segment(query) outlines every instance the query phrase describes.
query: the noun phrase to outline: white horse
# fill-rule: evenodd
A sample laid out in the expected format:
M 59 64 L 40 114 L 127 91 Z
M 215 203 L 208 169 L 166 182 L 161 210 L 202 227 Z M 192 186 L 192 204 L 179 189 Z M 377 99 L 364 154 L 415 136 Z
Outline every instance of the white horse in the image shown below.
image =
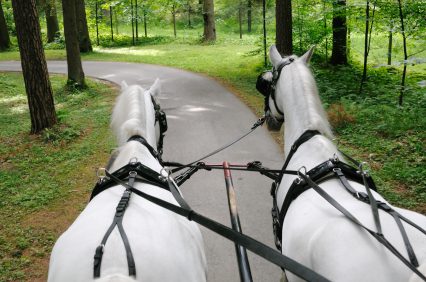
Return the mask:
M 317 272 L 332 281 L 372 281 L 376 282 L 407 281 L 420 278 L 374 238 L 360 227 L 353 223 L 312 189 L 308 189 L 293 201 L 287 211 L 282 227 L 282 253 Z M 320 100 L 314 79 L 307 65 L 312 55 L 313 48 L 301 57 L 294 56 L 282 57 L 273 45 L 270 50 L 270 59 L 275 69 L 283 68 L 276 82 L 275 95 L 271 95 L 265 101 L 269 114 L 267 121 L 270 129 L 279 129 L 285 120 L 284 138 L 285 144 L 284 149 L 286 157 L 290 153 L 292 145 L 306 130 L 315 130 L 320 132 L 300 146 L 288 164 L 287 170 L 299 170 L 302 166 L 309 170 L 335 156 L 341 160 L 345 160 L 332 141 L 333 135 Z M 337 178 L 331 178 L 318 185 L 370 229 L 377 231 L 371 207 L 367 204 L 356 199 L 348 193 Z M 392 216 L 379 209 L 381 225 L 384 235 L 408 261 L 408 256 L 401 234 Z M 426 236 L 408 224 L 403 224 L 420 266 L 419 271 L 426 274 Z M 292 183 L 298 177 L 285 174 L 276 193 L 277 205 L 280 209 Z M 425 230 L 426 227 L 426 217 L 414 212 L 398 208 L 393 208 Z M 357 182 L 349 181 L 350 185 L 359 192 L 366 192 L 366 188 Z M 298 277 L 286 271 L 288 281 L 301 281 Z M 372 191 L 375 199 L 387 203 L 378 193 Z M 272 79 L 266 75 L 264 79 Z
M 124 243 L 116 225 L 105 243 L 100 270 L 100 277 L 97 281 L 206 281 L 206 261 L 202 236 L 197 225 L 183 217 L 153 204 L 133 193 L 124 214 L 122 225 L 128 239 L 135 263 L 136 275 L 129 276 L 129 268 Z M 60 236 L 53 249 L 50 260 L 48 281 L 94 281 L 94 254 L 115 217 L 116 208 L 126 188 L 120 185 L 114 185 L 93 198 L 67 231 Z M 136 141 L 126 141 L 133 136 L 143 136 L 152 148 L 156 149 L 159 136 L 159 131 L 152 97 L 160 92 L 160 84 L 158 79 L 148 91 L 136 85 L 131 86 L 123 85 L 122 94 L 118 97 L 113 112 L 111 125 L 117 137 L 119 146 L 118 153 L 109 170 L 113 172 L 131 162 L 139 162 L 158 173 L 164 173 L 159 162 L 152 154 L 148 147 Z M 134 187 L 141 191 L 174 204 L 177 204 L 171 193 L 164 189 L 136 180 Z

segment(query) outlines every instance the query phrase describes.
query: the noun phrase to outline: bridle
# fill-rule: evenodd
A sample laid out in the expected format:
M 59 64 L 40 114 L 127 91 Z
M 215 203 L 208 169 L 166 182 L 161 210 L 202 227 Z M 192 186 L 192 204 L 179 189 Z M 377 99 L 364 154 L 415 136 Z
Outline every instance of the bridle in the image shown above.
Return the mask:
M 166 115 L 164 111 L 161 109 L 160 105 L 156 102 L 154 97 L 151 95 L 151 100 L 153 104 L 155 112 L 155 121 L 154 126 L 157 122 L 159 123 L 160 133 L 159 140 L 157 146 L 157 150 L 156 154 L 154 154 L 155 150 L 150 150 L 151 154 L 153 154 L 160 163 L 162 163 L 162 159 L 161 159 L 163 151 L 163 142 L 165 134 L 168 128 Z M 148 143 L 148 148 L 151 147 Z M 132 136 L 128 141 L 133 138 Z M 147 144 L 143 143 L 141 144 L 145 145 Z
M 271 117 L 272 112 L 269 103 L 269 97 L 273 101 L 276 112 L 281 116 L 279 117 L 273 117 L 275 119 L 280 122 L 284 122 L 285 118 L 284 116 L 284 112 L 278 107 L 276 97 L 276 85 L 280 77 L 282 71 L 284 67 L 291 64 L 295 59 L 291 57 L 287 60 L 282 61 L 278 66 L 272 68 L 272 70 L 263 72 L 258 76 L 256 84 L 256 89 L 265 97 L 264 104 L 264 108 L 265 116 Z M 269 73 L 270 79 L 265 78 Z

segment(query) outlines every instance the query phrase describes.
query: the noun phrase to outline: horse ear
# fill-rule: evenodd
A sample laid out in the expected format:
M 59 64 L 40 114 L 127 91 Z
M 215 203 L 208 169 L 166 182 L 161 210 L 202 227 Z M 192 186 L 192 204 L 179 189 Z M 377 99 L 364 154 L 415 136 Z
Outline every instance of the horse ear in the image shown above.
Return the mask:
M 157 78 L 152 86 L 150 87 L 149 91 L 151 95 L 155 97 L 156 96 L 160 93 L 161 89 L 161 84 L 159 78 Z
M 274 67 L 278 66 L 281 62 L 282 61 L 282 57 L 278 51 L 275 45 L 272 45 L 270 48 L 270 54 L 269 52 L 270 60 L 271 62 Z
M 315 47 L 315 45 L 311 47 L 304 55 L 299 58 L 307 64 L 309 63 L 312 57 Z
M 121 90 L 125 90 L 128 86 L 128 85 L 124 79 L 121 83 Z

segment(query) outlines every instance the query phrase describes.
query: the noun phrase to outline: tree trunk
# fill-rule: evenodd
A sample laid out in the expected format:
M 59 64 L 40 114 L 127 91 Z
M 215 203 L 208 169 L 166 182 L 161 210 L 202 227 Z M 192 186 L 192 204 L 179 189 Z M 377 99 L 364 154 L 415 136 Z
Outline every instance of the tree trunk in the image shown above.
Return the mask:
M 250 33 L 251 33 L 252 29 L 252 0 L 248 0 L 247 5 L 247 32 Z
M 119 24 L 117 14 L 119 13 L 115 12 L 114 13 L 115 28 L 115 29 L 117 36 L 119 33 L 118 26 Z
M 176 26 L 176 16 L 175 5 L 173 2 L 172 10 L 173 26 L 174 31 L 174 35 L 175 39 L 177 37 Z
M 268 66 L 267 65 L 267 50 L 266 52 L 267 47 L 267 43 L 266 22 L 266 0 L 262 0 L 262 11 L 263 29 L 263 40 L 264 58 L 264 67 Z
M 403 98 L 405 90 L 405 82 L 407 70 L 407 62 L 408 58 L 407 47 L 405 30 L 404 23 L 404 17 L 402 9 L 401 0 L 398 0 L 399 12 L 400 19 L 401 25 L 401 31 L 403 38 L 404 61 L 404 65 L 401 83 L 399 101 L 399 105 L 402 106 L 403 102 Z
M 68 75 L 68 84 L 74 85 L 78 87 L 84 87 L 84 74 L 82 66 L 80 53 L 78 31 L 77 33 L 76 12 L 76 0 L 62 0 L 63 11 L 64 29 L 66 48 L 67 55 Z
M 325 61 L 327 64 L 328 60 L 328 42 L 327 25 L 326 8 L 326 0 L 323 0 L 323 6 L 324 24 L 324 28 L 325 46 Z
M 38 133 L 44 129 L 52 127 L 57 121 L 51 85 L 49 79 L 45 57 L 42 46 L 41 32 L 36 9 L 35 0 L 13 0 L 12 3 L 18 41 L 20 52 L 22 69 L 26 90 L 31 120 L 31 134 Z
M 299 52 L 303 52 L 303 17 L 301 11 L 300 2 L 297 6 L 298 21 L 299 45 Z
M 146 16 L 146 12 L 145 10 L 143 14 L 144 26 L 144 32 L 146 38 L 147 36 L 147 23 Z
M 138 41 L 138 22 L 139 24 L 138 17 L 138 2 L 139 1 L 135 0 L 135 27 L 136 37 L 136 41 Z
M 10 46 L 10 39 L 6 22 L 4 14 L 2 5 L 1 0 L 0 1 L 0 50 L 5 50 L 9 48 Z
M 279 52 L 284 56 L 293 54 L 292 28 L 292 7 L 291 0 L 276 0 L 276 45 Z
M 203 5 L 203 14 L 204 26 L 203 41 L 207 42 L 210 41 L 215 41 L 216 39 L 215 19 L 214 16 L 214 1 L 212 0 L 204 0 Z
M 363 71 L 360 88 L 360 92 L 362 91 L 362 87 L 367 78 L 367 64 L 368 56 L 369 28 L 370 15 L 369 10 L 369 0 L 367 0 L 366 4 L 365 17 L 366 15 L 365 24 L 364 44 L 364 54 L 363 67 Z
M 86 16 L 85 5 L 84 0 L 72 0 L 70 1 L 75 1 L 76 9 L 75 7 L 77 29 L 78 33 L 78 36 L 80 52 L 91 52 L 93 51 L 89 34 L 88 29 Z
M 387 64 L 390 65 L 392 64 L 392 44 L 393 38 L 392 40 L 393 34 L 393 21 L 391 21 L 390 24 L 390 26 L 388 38 L 388 54 Z
M 98 1 L 96 0 L 95 5 L 95 17 L 96 33 L 97 44 L 99 47 L 99 36 L 98 19 L 98 9 L 99 11 L 98 5 Z
M 188 0 L 187 3 L 188 10 L 187 8 L 188 14 L 188 27 L 190 28 L 192 27 L 191 20 L 191 13 L 192 9 L 190 3 L 190 1 Z
M 346 11 L 346 0 L 333 0 L 333 19 L 332 23 L 333 33 L 333 43 L 331 61 L 330 59 L 331 64 L 336 65 L 343 64 L 347 64 L 347 51 L 346 53 L 347 45 L 346 47 L 347 39 Z
M 238 12 L 239 28 L 240 39 L 242 39 L 242 4 L 241 2 L 239 3 Z
M 111 40 L 114 41 L 113 23 L 113 8 L 110 4 L 110 28 L 111 36 Z
M 134 9 L 133 0 L 131 0 L 131 17 L 132 33 L 132 45 L 135 45 L 135 36 L 134 19 Z
M 46 20 L 47 32 L 47 42 L 52 42 L 57 38 L 59 37 L 60 33 L 58 21 L 55 1 L 50 0 L 46 0 L 44 4 L 44 8 Z

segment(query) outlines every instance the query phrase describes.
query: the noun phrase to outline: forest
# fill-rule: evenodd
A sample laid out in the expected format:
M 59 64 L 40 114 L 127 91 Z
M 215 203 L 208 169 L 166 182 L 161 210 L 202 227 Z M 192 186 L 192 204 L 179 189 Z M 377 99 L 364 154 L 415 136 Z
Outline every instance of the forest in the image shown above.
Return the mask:
M 426 214 L 426 35 L 426 0 L 154 0 L 36 0 L 0 0 L 0 63 L 22 60 L 23 74 L 0 72 L 0 216 L 5 219 L 0 222 L 0 281 L 32 281 L 45 277 L 46 265 L 54 240 L 65 223 L 53 221 L 57 226 L 49 227 L 43 223 L 44 216 L 62 209 L 59 199 L 66 197 L 74 206 L 70 212 L 76 214 L 82 207 L 81 199 L 87 197 L 93 178 L 89 171 L 94 161 L 104 162 L 115 145 L 107 127 L 116 89 L 85 76 L 82 61 L 108 61 L 157 64 L 201 73 L 214 78 L 233 92 L 258 116 L 263 115 L 263 97 L 255 89 L 256 78 L 260 72 L 271 68 L 267 54 L 269 47 L 275 43 L 282 55 L 301 55 L 314 45 L 315 53 L 310 66 L 318 84 L 319 92 L 340 148 L 356 158 L 367 162 L 379 190 L 393 204 Z M 68 61 L 68 76 L 47 73 L 46 61 Z M 61 188 L 75 175 L 79 175 L 72 187 L 83 186 L 83 190 L 73 193 Z M 282 133 L 272 135 L 282 148 Z M 43 102 L 37 105 L 31 97 L 38 97 Z M 36 224 L 28 224 L 34 218 Z M 105 111 L 96 111 L 98 106 Z

